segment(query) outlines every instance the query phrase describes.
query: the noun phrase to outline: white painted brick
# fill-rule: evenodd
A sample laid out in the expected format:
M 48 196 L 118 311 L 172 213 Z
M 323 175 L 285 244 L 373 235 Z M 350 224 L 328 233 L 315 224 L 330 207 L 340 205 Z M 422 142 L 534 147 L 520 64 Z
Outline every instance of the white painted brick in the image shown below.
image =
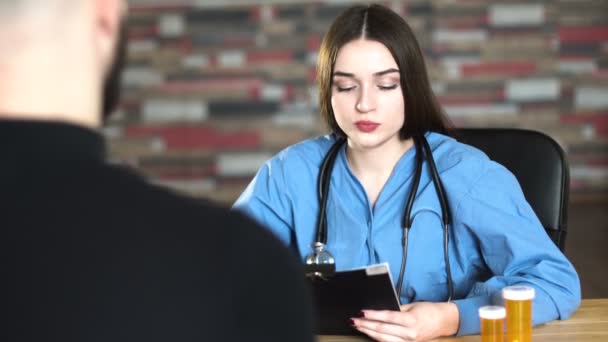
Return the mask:
M 271 22 L 274 18 L 273 6 L 269 4 L 265 4 L 261 6 L 260 11 L 260 18 L 262 22 Z
M 244 52 L 239 50 L 232 50 L 228 51 L 224 51 L 218 54 L 218 64 L 223 67 L 231 67 L 235 68 L 244 66 L 246 61 L 246 56 Z
M 198 100 L 187 100 L 187 101 L 175 99 L 146 99 L 142 105 L 142 120 L 147 123 L 187 122 L 193 122 L 204 121 L 208 116 L 208 106 L 206 102 Z
M 286 90 L 284 86 L 277 84 L 266 84 L 262 87 L 260 97 L 264 100 L 275 101 L 279 101 L 285 98 L 286 92 Z
M 159 33 L 161 37 L 178 37 L 184 34 L 186 29 L 186 24 L 183 16 L 178 14 L 165 14 L 160 17 L 158 23 L 159 29 Z
M 210 61 L 209 57 L 205 54 L 198 54 L 194 55 L 188 55 L 183 57 L 182 61 L 182 65 L 183 67 L 196 69 L 208 67 L 210 63 Z
M 434 94 L 438 95 L 445 94 L 447 90 L 447 86 L 445 83 L 441 82 L 432 82 L 431 85 Z
M 189 193 L 201 193 L 210 192 L 216 189 L 217 187 L 216 181 L 212 179 L 204 179 L 182 180 L 163 180 L 153 179 L 152 182 L 158 185 L 170 188 L 179 191 Z
M 519 108 L 516 104 L 496 104 L 494 105 L 447 105 L 443 106 L 444 109 L 449 116 L 456 117 L 492 116 L 509 115 L 517 115 Z
M 484 30 L 446 30 L 438 29 L 433 34 L 433 41 L 439 43 L 449 43 L 472 42 L 485 42 L 488 38 L 488 33 Z
M 140 40 L 128 41 L 128 53 L 146 53 L 153 52 L 158 50 L 159 45 L 157 41 L 153 39 L 144 39 Z
M 255 174 L 260 167 L 273 156 L 269 153 L 261 152 L 255 152 L 251 153 L 219 153 L 217 161 L 218 176 L 246 176 Z
M 608 109 L 608 87 L 580 87 L 575 89 L 575 107 L 578 109 L 589 109 L 593 110 L 600 109 Z
M 518 102 L 544 100 L 558 100 L 560 93 L 560 81 L 556 78 L 548 78 L 544 79 L 533 79 L 509 80 L 506 85 L 506 98 L 509 100 Z
M 508 26 L 516 26 L 539 25 L 543 24 L 545 21 L 545 10 L 543 4 L 495 4 L 490 6 L 489 11 L 489 21 L 490 25 L 503 27 Z
M 449 79 L 459 79 L 461 76 L 461 68 L 463 64 L 475 64 L 480 63 L 480 58 L 476 57 L 445 57 L 441 59 L 441 63 Z
M 580 74 L 591 73 L 597 70 L 597 65 L 596 61 L 592 60 L 582 60 L 576 61 L 559 61 L 559 71 L 563 73 L 574 74 Z
M 318 60 L 318 51 L 312 51 L 314 52 L 309 52 L 306 59 L 308 65 L 316 65 Z
M 163 76 L 157 71 L 151 68 L 147 67 L 127 67 L 124 71 L 122 78 L 123 84 L 126 86 L 151 86 L 160 85 L 163 81 Z

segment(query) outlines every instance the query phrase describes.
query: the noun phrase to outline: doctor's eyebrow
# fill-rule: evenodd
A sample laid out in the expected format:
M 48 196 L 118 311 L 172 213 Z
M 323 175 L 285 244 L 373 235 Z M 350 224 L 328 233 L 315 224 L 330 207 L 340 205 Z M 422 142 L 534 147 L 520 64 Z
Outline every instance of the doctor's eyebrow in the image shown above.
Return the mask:
M 373 73 L 373 76 L 378 77 L 376 76 L 381 76 L 392 73 L 398 73 L 399 71 L 400 70 L 394 68 L 391 68 L 384 70 Z M 333 74 L 334 77 L 342 77 L 355 78 L 355 76 L 353 73 L 349 73 L 340 71 L 335 71 Z

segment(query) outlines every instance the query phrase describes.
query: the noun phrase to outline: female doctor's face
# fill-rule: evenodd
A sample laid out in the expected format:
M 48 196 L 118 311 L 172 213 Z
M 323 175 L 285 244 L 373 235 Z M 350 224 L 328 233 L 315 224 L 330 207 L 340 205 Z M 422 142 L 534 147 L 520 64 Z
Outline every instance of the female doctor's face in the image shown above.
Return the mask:
M 400 82 L 400 75 L 398 66 L 390 52 L 383 44 L 376 41 L 358 39 L 345 44 L 338 52 L 333 71 L 331 103 L 336 122 L 349 139 L 349 146 L 358 149 L 367 149 L 400 144 L 399 132 L 404 123 L 405 117 L 404 110 L 405 104 Z

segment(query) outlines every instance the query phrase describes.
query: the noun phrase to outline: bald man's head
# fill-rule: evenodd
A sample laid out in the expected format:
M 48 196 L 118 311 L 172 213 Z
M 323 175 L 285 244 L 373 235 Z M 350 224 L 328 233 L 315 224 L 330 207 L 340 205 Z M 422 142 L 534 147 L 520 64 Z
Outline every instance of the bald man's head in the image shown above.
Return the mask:
M 64 18 L 75 10 L 88 0 L 14 0 L 0 0 L 0 17 L 13 21 L 27 19 L 28 17 L 45 16 L 54 16 L 60 18 Z
M 29 42 L 37 39 L 44 40 L 55 37 L 55 39 L 62 37 L 64 32 L 72 29 L 71 24 L 77 20 L 84 20 L 85 9 L 91 0 L 44 0 L 40 1 L 34 0 L 0 0 L 0 35 L 6 43 L 16 37 L 23 41 L 17 47 Z M 11 49 L 7 51 L 1 48 L 14 48 L 15 46 L 6 45 L 0 42 L 0 49 L 3 54 L 10 53 Z
M 119 77 L 124 59 L 126 37 L 123 26 L 123 18 L 125 2 L 121 0 L 0 0 L 0 74 L 7 75 L 0 80 L 0 88 L 8 90 L 0 94 L 0 112 L 43 112 L 46 107 L 49 112 L 71 113 L 69 117 L 74 117 L 80 112 L 92 113 L 96 117 L 99 112 L 108 113 L 113 110 L 118 101 Z M 33 96 L 43 99 L 39 101 L 26 101 Z M 37 106 L 33 103 L 46 103 Z

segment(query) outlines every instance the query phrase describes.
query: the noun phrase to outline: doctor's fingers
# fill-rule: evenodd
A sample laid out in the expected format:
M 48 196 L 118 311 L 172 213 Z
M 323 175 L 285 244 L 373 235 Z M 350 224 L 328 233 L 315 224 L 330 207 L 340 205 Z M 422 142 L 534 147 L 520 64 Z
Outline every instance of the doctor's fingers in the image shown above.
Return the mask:
M 417 336 L 417 332 L 414 328 L 392 323 L 387 322 L 362 319 L 353 319 L 354 327 L 374 338 L 383 341 L 411 341 L 415 340 Z
M 371 338 L 376 341 L 383 342 L 412 342 L 416 340 L 405 337 L 396 336 L 389 334 L 387 334 L 376 331 L 362 327 L 356 327 L 359 331 L 367 335 Z
M 391 323 L 408 327 L 412 327 L 416 325 L 417 319 L 415 315 L 409 312 L 405 311 L 378 310 L 377 310 L 362 310 L 362 318 L 369 320 L 381 321 L 384 322 Z
M 403 312 L 409 311 L 416 303 L 407 303 L 409 304 L 404 304 L 400 306 L 400 311 Z

